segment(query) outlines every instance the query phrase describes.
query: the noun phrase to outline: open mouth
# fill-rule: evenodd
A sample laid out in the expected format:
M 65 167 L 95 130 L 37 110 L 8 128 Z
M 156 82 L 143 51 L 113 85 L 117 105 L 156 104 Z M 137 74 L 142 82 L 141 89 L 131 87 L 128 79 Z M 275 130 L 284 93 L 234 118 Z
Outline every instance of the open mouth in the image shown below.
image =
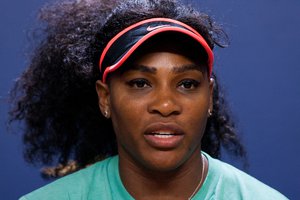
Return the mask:
M 183 135 L 184 133 L 183 131 L 178 125 L 174 124 L 168 124 L 156 123 L 158 124 L 153 124 L 147 127 L 146 132 L 145 130 L 145 135 L 162 136 L 162 137 L 166 136 Z
M 184 137 L 184 133 L 181 128 L 176 125 L 172 124 L 171 125 L 161 124 L 156 124 L 149 126 L 146 130 L 144 136 L 148 144 L 153 147 L 159 149 L 173 149 L 175 148 L 183 141 Z

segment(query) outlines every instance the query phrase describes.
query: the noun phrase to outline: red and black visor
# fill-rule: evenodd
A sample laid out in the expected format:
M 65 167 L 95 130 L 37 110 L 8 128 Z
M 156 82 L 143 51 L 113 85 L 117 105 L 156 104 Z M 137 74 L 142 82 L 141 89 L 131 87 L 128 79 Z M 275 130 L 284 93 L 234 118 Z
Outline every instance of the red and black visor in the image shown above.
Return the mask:
M 141 44 L 153 36 L 163 32 L 177 32 L 189 36 L 201 45 L 207 54 L 208 75 L 211 75 L 214 57 L 213 53 L 211 49 L 203 37 L 195 30 L 191 27 L 179 21 L 167 18 L 152 18 L 145 20 L 141 21 L 128 27 L 119 33 L 109 41 L 107 45 L 104 49 L 101 55 L 99 63 L 100 72 L 102 73 L 102 81 L 105 83 L 108 74 L 118 69 L 132 54 Z

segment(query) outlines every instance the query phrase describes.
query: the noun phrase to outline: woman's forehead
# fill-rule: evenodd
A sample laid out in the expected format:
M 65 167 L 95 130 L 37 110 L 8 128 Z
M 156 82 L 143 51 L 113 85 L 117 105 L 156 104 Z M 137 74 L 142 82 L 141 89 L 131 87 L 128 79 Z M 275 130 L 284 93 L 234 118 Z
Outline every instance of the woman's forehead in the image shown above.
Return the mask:
M 167 45 L 161 44 L 163 45 L 158 45 L 152 46 L 148 48 L 142 48 L 135 52 L 135 53 L 123 64 L 124 65 L 111 74 L 118 73 L 123 74 L 128 71 L 140 71 L 142 72 L 155 71 L 159 68 L 169 66 L 168 69 L 172 72 L 176 72 L 176 74 L 180 74 L 180 72 L 184 72 L 188 70 L 177 70 L 180 69 L 193 69 L 193 70 L 197 69 L 203 73 L 207 73 L 207 69 L 206 60 L 202 57 L 192 58 L 191 54 L 189 54 L 190 50 L 188 51 L 183 50 L 173 45 Z

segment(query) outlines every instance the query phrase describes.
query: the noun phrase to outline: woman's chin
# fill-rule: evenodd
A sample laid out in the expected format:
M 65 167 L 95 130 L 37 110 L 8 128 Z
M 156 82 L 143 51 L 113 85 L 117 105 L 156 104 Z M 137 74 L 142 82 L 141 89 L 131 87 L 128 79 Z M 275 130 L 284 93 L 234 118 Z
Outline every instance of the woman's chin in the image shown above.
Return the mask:
M 189 156 L 179 156 L 178 153 L 174 152 L 171 152 L 163 151 L 158 153 L 157 153 L 154 155 L 148 157 L 141 163 L 144 168 L 151 171 L 156 172 L 173 172 L 181 168 L 182 165 L 187 161 Z

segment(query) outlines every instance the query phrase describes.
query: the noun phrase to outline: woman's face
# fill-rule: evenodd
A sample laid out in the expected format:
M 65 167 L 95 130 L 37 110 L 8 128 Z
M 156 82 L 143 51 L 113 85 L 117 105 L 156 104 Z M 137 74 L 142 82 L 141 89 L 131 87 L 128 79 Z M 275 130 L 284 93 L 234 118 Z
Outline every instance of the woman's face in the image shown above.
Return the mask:
M 97 89 L 100 101 L 100 107 L 102 111 L 107 110 L 109 111 L 117 139 L 119 156 L 139 166 L 152 170 L 167 171 L 176 169 L 185 163 L 195 154 L 199 155 L 201 147 L 201 141 L 205 128 L 208 115 L 208 111 L 212 106 L 212 93 L 213 83 L 209 79 L 205 69 L 198 64 L 179 52 L 160 50 L 147 51 L 134 57 L 131 62 L 126 66 L 129 68 L 122 72 L 114 72 L 109 79 L 109 85 L 104 84 L 100 81 L 97 82 Z

